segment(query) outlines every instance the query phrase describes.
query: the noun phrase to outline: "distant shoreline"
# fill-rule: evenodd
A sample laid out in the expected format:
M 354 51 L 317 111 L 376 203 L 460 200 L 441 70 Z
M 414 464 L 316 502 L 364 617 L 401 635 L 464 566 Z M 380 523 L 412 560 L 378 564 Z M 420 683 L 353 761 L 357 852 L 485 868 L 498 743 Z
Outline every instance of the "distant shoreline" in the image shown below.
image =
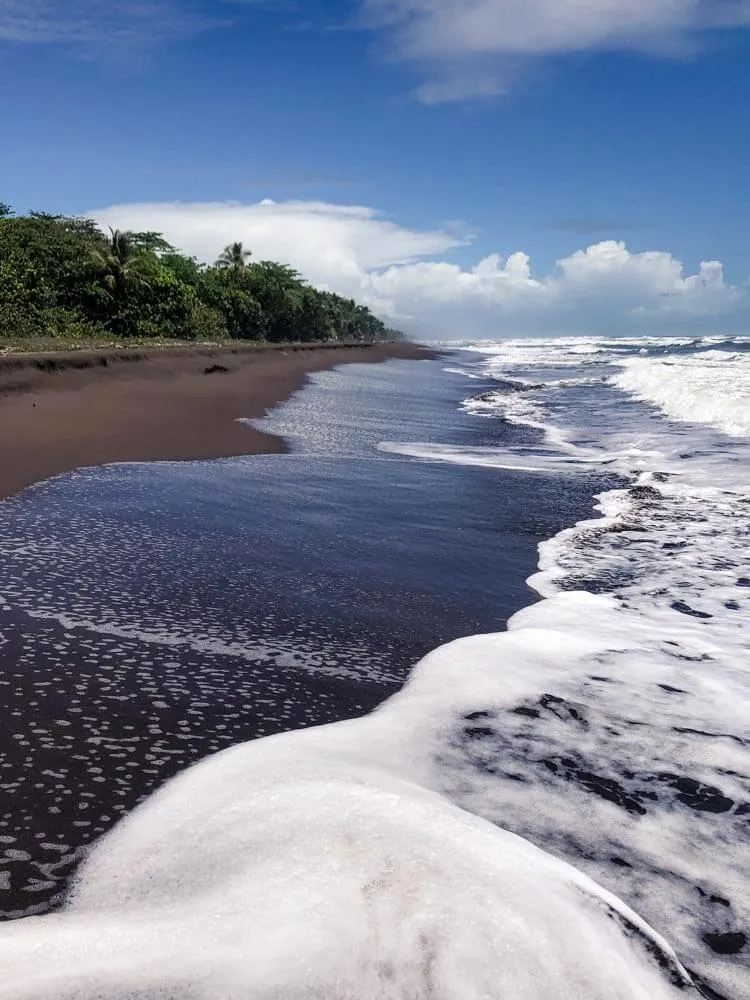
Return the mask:
M 258 418 L 303 385 L 308 374 L 346 363 L 378 363 L 392 358 L 422 359 L 434 356 L 430 350 L 405 342 L 348 345 L 208 346 L 15 354 L 0 357 L 0 499 L 6 498 L 37 482 L 80 468 L 125 461 L 194 460 L 284 452 L 284 440 L 238 422 L 239 418 Z

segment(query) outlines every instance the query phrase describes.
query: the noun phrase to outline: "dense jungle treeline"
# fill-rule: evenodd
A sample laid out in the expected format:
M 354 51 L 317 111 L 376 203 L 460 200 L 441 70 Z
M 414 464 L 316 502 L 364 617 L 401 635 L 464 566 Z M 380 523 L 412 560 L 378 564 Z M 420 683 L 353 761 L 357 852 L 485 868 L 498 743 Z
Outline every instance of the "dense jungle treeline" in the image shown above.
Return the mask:
M 251 252 L 238 242 L 226 247 L 212 266 L 206 266 L 180 252 L 156 232 L 101 231 L 93 220 L 34 212 L 16 216 L 8 205 L 0 202 L 0 339 L 52 338 L 64 340 L 148 338 L 211 341 L 228 339 L 275 342 L 399 340 L 400 334 L 389 328 L 366 307 L 339 295 L 314 289 L 294 269 L 280 262 L 251 260 Z

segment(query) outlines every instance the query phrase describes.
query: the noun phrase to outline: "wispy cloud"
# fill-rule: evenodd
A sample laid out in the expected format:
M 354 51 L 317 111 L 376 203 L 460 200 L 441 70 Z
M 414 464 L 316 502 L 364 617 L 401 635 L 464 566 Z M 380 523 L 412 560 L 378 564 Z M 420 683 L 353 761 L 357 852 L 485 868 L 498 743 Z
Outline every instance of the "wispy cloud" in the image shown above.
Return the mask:
M 659 55 L 677 55 L 693 49 L 710 33 L 750 26 L 750 0 L 349 0 L 334 22 L 314 11 L 300 0 L 0 0 L 0 41 L 34 44 L 63 44 L 97 52 L 125 51 L 189 37 L 218 26 L 230 24 L 247 11 L 264 12 L 288 18 L 288 27 L 303 30 L 344 30 L 366 27 L 377 32 L 392 55 L 414 64 L 423 79 L 415 92 L 421 103 L 435 104 L 504 95 L 532 60 L 594 50 L 637 50 Z
M 386 34 L 394 54 L 416 64 L 427 80 L 418 90 L 419 98 L 428 103 L 492 96 L 504 92 L 513 76 L 529 59 L 596 50 L 637 50 L 659 55 L 674 55 L 691 50 L 708 32 L 750 25 L 750 0 L 522 0 L 362 0 L 365 24 Z
M 0 0 L 0 41 L 34 44 L 61 44 L 96 51 L 109 52 L 118 48 L 128 49 L 153 46 L 165 42 L 191 37 L 216 27 L 225 26 L 242 16 L 242 8 L 251 9 L 255 12 L 270 11 L 295 15 L 299 6 L 296 0 Z
M 0 0 L 0 40 L 31 44 L 64 44 L 86 48 L 143 46 L 191 36 L 204 29 L 208 22 L 192 5 L 168 0 L 44 0 Z

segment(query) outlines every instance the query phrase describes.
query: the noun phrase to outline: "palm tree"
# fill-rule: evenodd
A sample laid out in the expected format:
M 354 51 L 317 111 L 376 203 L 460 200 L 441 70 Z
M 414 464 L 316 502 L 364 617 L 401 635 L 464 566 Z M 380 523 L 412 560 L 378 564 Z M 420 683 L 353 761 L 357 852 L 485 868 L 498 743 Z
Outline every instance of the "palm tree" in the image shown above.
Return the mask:
M 150 287 L 148 281 L 151 264 L 141 248 L 134 241 L 130 233 L 110 228 L 110 238 L 105 238 L 103 246 L 92 251 L 92 258 L 95 265 L 100 271 L 102 283 L 114 300 L 122 300 L 130 290 Z
M 238 271 L 245 268 L 249 259 L 252 255 L 251 251 L 245 249 L 242 242 L 238 241 L 226 246 L 215 263 L 215 267 L 226 270 L 230 269 L 234 271 Z

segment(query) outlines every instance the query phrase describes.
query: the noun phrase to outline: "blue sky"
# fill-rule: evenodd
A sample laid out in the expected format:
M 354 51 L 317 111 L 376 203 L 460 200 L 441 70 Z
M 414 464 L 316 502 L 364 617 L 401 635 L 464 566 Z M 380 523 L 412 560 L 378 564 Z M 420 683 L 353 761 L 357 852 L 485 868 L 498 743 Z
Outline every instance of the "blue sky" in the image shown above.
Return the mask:
M 262 256 L 284 256 L 321 284 L 357 296 L 408 328 L 443 336 L 570 332 L 749 332 L 750 220 L 750 3 L 740 0 L 391 0 L 155 2 L 0 0 L 0 96 L 3 112 L 0 197 L 17 207 L 94 214 L 104 222 L 159 226 L 190 252 L 209 260 L 235 232 Z M 723 272 L 700 271 L 701 261 L 723 263 Z

